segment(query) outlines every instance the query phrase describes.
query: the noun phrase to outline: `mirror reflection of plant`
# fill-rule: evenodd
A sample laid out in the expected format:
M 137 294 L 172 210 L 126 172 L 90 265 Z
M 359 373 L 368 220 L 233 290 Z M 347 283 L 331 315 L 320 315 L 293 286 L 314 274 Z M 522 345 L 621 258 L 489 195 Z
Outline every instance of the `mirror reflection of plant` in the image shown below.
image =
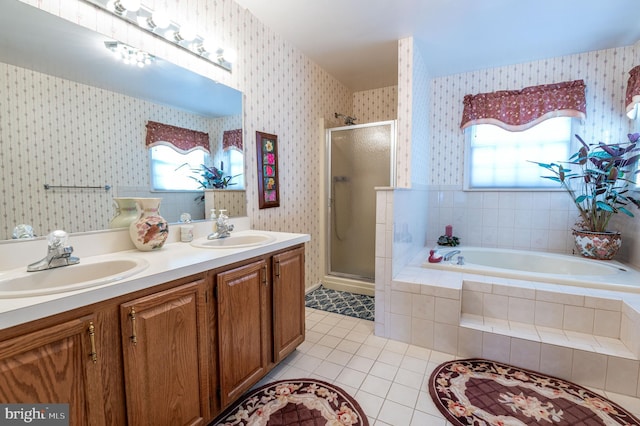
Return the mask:
M 224 189 L 228 186 L 237 184 L 234 181 L 232 184 L 231 180 L 241 175 L 240 174 L 233 176 L 224 175 L 222 171 L 213 166 L 209 167 L 203 164 L 197 169 L 192 169 L 193 173 L 198 173 L 199 177 L 195 177 L 191 176 L 191 178 L 197 181 L 203 189 Z
M 628 135 L 629 142 L 607 144 L 603 142 L 588 144 L 579 136 L 575 135 L 581 143 L 580 149 L 569 158 L 569 160 L 560 164 L 533 162 L 553 173 L 553 176 L 541 176 L 559 183 L 571 197 L 580 214 L 579 224 L 585 231 L 598 232 L 606 232 L 609 221 L 614 214 L 623 213 L 630 217 L 634 217 L 633 213 L 626 208 L 627 205 L 634 205 L 640 209 L 640 200 L 628 194 L 635 183 L 632 177 L 640 172 L 636 166 L 640 157 L 640 148 L 636 145 L 640 138 L 640 134 L 636 133 Z M 577 166 L 576 170 L 567 167 L 561 164 Z

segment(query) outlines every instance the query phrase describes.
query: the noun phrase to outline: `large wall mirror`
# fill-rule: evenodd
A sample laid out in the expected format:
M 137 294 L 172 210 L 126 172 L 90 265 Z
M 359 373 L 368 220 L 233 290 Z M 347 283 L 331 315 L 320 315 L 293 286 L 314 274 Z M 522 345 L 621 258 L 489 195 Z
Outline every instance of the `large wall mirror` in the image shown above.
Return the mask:
M 205 218 L 205 208 L 198 192 L 152 192 L 150 181 L 150 156 L 145 144 L 146 122 L 154 121 L 209 133 L 212 164 L 219 167 L 222 158 L 222 132 L 242 127 L 242 93 L 159 58 L 143 68 L 117 61 L 105 46 L 109 38 L 16 0 L 3 0 L 0 5 L 0 150 L 0 215 L 2 226 L 0 239 L 9 239 L 14 226 L 21 223 L 33 225 L 36 235 L 45 235 L 53 229 L 81 232 L 108 228 L 115 211 L 113 197 L 162 197 L 161 212 L 169 222 L 177 222 L 181 212 L 189 212 L 195 220 Z M 238 215 L 246 215 L 245 194 L 241 190 L 242 210 Z M 244 175 L 235 179 L 243 188 Z

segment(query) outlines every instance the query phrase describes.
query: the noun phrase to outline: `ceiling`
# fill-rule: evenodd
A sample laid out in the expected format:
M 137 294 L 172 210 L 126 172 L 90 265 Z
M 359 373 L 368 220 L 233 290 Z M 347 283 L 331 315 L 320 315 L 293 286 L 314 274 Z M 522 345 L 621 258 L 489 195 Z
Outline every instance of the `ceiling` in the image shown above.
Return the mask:
M 353 91 L 359 91 L 397 85 L 397 39 L 413 36 L 421 52 L 431 77 L 435 77 L 529 61 L 634 44 L 640 39 L 640 7 L 636 0 L 367 0 L 234 0 L 273 30 L 298 48 L 307 56 Z

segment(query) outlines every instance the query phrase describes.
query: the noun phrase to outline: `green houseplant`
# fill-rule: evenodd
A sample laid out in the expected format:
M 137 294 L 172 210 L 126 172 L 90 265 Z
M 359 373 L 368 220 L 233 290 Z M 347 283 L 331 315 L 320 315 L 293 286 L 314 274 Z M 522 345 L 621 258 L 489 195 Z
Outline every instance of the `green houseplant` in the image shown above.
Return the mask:
M 633 177 L 639 173 L 637 165 L 640 154 L 640 149 L 637 145 L 640 133 L 628 134 L 629 142 L 619 143 L 601 143 L 587 144 L 580 136 L 576 135 L 582 146 L 566 162 L 556 163 L 533 162 L 553 173 L 542 177 L 559 183 L 572 199 L 579 212 L 580 217 L 574 232 L 577 247 L 583 256 L 601 259 L 612 259 L 621 243 L 620 233 L 608 231 L 609 220 L 616 214 L 622 213 L 630 217 L 635 217 L 628 207 L 635 206 L 640 209 L 640 200 L 634 197 L 631 192 L 635 183 Z
M 191 176 L 191 178 L 197 181 L 203 189 L 225 189 L 228 185 L 233 185 L 236 183 L 231 183 L 231 180 L 238 176 L 225 176 L 220 170 L 213 166 L 209 167 L 203 164 L 199 169 L 194 169 L 192 170 L 200 176 L 196 177 Z

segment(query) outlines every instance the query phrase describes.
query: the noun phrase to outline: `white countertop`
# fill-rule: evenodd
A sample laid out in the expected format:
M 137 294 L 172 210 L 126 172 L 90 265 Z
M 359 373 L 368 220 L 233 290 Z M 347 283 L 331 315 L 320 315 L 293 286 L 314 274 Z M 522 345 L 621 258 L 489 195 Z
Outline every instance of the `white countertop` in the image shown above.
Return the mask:
M 81 258 L 81 262 L 128 258 L 140 258 L 148 261 L 149 266 L 141 272 L 118 281 L 78 290 L 40 296 L 17 298 L 0 298 L 0 330 L 6 328 L 119 296 L 188 276 L 279 250 L 309 241 L 311 237 L 307 234 L 260 231 L 255 232 L 268 234 L 276 238 L 273 242 L 262 245 L 231 249 L 219 249 L 197 248 L 182 242 L 169 242 L 157 251 L 145 252 L 134 250 L 127 250 Z M 74 268 L 72 264 L 64 268 Z

